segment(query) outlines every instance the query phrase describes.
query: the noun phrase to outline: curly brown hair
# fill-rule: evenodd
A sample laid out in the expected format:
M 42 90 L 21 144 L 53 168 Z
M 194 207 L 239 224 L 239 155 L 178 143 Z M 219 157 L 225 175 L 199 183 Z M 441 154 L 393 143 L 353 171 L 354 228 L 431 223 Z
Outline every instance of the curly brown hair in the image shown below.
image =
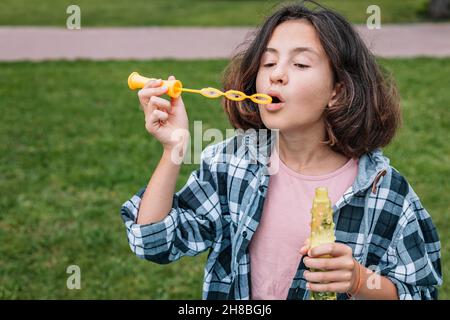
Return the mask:
M 378 65 L 374 56 L 348 21 L 339 14 L 312 1 L 303 1 L 300 3 L 284 5 L 266 19 L 260 27 L 256 30 L 252 39 L 241 44 L 242 49 L 233 56 L 223 75 L 223 90 L 237 89 L 249 95 L 256 93 L 256 79 L 260 64 L 261 57 L 275 28 L 280 24 L 288 20 L 305 19 L 314 27 L 332 67 L 334 81 L 343 84 L 334 105 L 326 108 L 323 115 L 326 129 L 326 143 L 335 151 L 353 158 L 358 158 L 363 154 L 376 148 L 386 146 L 393 138 L 401 122 L 401 111 L 397 89 L 392 76 Z M 257 105 L 248 99 L 240 102 L 224 99 L 223 106 L 233 127 L 237 129 L 267 129 L 261 119 Z M 304 2 L 315 3 L 315 8 L 308 8 Z

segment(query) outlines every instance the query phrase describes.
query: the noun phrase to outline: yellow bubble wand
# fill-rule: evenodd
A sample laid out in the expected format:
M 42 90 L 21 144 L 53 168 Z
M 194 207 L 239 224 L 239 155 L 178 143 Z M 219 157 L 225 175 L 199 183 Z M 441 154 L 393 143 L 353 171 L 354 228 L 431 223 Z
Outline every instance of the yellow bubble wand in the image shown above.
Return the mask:
M 179 80 L 162 80 L 160 87 L 164 85 L 168 87 L 167 95 L 173 98 L 179 97 L 183 92 L 187 92 L 200 94 L 208 98 L 216 98 L 224 96 L 228 99 L 235 101 L 241 101 L 245 99 L 249 99 L 254 102 L 258 104 L 268 104 L 272 102 L 272 97 L 266 94 L 258 93 L 249 96 L 244 93 L 240 91 L 234 90 L 229 90 L 225 92 L 225 93 L 215 88 L 209 87 L 198 90 L 194 89 L 183 88 L 182 82 Z M 142 76 L 136 72 L 132 72 L 128 78 L 128 85 L 130 89 L 134 90 L 143 88 L 148 81 L 158 80 L 154 78 L 149 78 Z
M 335 225 L 333 219 L 333 211 L 331 201 L 328 195 L 328 189 L 325 187 L 319 187 L 315 189 L 315 196 L 313 200 L 313 206 L 311 210 L 311 223 L 310 246 L 313 248 L 325 244 L 335 242 L 335 233 L 334 235 Z M 336 300 L 337 296 L 335 292 L 311 292 L 311 300 Z M 331 258 L 330 254 L 319 258 Z M 318 271 L 322 270 L 311 269 L 312 272 Z

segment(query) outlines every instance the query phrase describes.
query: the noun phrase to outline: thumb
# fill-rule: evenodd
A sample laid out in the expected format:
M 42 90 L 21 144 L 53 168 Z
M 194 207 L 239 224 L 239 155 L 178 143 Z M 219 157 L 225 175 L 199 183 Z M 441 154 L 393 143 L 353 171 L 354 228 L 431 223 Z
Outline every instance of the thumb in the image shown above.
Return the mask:
M 305 239 L 304 244 L 305 246 L 309 247 L 310 245 L 310 238 L 309 237 Z
M 300 250 L 300 254 L 304 255 L 308 255 L 307 254 L 310 248 L 310 242 L 309 238 L 307 238 L 304 243 L 304 245 Z
M 174 107 L 183 107 L 184 109 L 184 103 L 182 99 L 181 94 L 179 97 L 175 98 L 171 98 L 171 105 Z M 176 80 L 175 76 L 171 75 L 172 76 L 169 76 L 168 80 Z

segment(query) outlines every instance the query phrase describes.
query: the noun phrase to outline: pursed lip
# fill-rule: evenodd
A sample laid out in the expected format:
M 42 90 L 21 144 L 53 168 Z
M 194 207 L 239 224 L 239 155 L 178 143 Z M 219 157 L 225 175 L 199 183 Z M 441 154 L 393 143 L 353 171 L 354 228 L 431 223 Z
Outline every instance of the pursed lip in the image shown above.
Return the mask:
M 285 102 L 285 101 L 281 94 L 277 91 L 273 90 L 270 90 L 266 93 L 273 98 L 273 97 L 277 97 L 280 101 L 281 102 L 274 102 L 265 105 L 266 110 L 271 111 L 275 111 L 280 109 L 284 106 Z
M 280 92 L 274 90 L 270 90 L 266 93 L 273 98 L 273 97 L 277 97 L 280 101 L 281 103 L 285 102 L 285 101 Z
M 265 105 L 265 109 L 269 111 L 275 111 L 280 109 L 284 107 L 284 102 L 279 102 L 281 103 L 273 103 L 267 104 Z

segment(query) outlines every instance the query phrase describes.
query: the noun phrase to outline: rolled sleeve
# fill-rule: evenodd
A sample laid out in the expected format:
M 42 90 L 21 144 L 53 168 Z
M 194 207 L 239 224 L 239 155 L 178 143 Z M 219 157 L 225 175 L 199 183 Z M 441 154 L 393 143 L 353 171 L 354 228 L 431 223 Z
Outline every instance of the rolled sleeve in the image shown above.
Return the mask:
M 216 183 L 213 175 L 210 171 L 209 164 L 212 149 L 205 150 L 202 154 L 200 169 L 192 172 L 185 186 L 173 196 L 172 208 L 166 217 L 159 222 L 147 224 L 138 224 L 137 219 L 140 203 L 146 188 L 141 189 L 137 194 L 123 204 L 120 212 L 126 228 L 129 245 L 132 251 L 140 258 L 152 261 L 161 264 L 165 264 L 177 260 L 184 255 L 194 256 L 210 248 L 221 229 L 221 219 L 219 198 L 216 191 Z

